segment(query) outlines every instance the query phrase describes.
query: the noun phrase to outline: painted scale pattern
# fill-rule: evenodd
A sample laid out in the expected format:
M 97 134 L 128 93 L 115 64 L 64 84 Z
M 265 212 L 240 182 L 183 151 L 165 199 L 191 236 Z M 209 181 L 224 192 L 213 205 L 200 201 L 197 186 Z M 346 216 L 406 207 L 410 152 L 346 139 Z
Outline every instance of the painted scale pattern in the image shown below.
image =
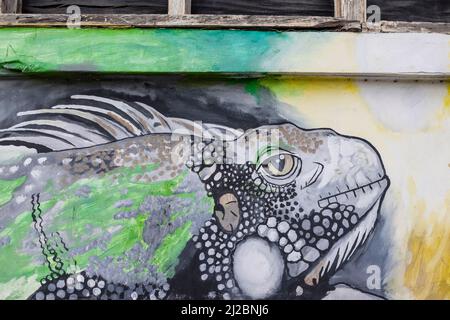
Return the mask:
M 77 132 L 78 140 L 69 141 L 56 127 L 59 123 L 43 119 L 16 125 L 0 140 L 2 144 L 33 146 L 43 153 L 22 159 L 20 163 L 0 168 L 3 181 L 9 181 L 11 192 L 1 208 L 1 225 L 10 233 L 21 220 L 31 216 L 34 232 L 25 232 L 29 249 L 35 256 L 40 250 L 42 259 L 34 263 L 43 275 L 39 287 L 30 295 L 30 299 L 149 299 L 210 298 L 226 299 L 283 297 L 288 298 L 320 298 L 327 278 L 342 266 L 367 239 L 375 226 L 380 205 L 389 184 L 380 156 L 370 143 L 359 138 L 342 136 L 329 129 L 306 130 L 289 123 L 273 126 L 266 126 L 243 132 L 212 124 L 199 125 L 188 120 L 165 117 L 149 106 L 92 96 L 74 96 L 78 99 L 106 102 L 116 115 L 114 121 L 86 105 L 56 106 L 39 113 L 73 116 L 96 123 Z M 22 133 L 29 125 L 33 125 L 33 136 Z M 250 258 L 261 262 L 256 272 Z M 102 138 L 103 144 L 96 143 L 88 137 Z M 67 120 L 67 125 L 74 125 L 73 120 Z M 134 110 L 130 116 L 123 115 Z

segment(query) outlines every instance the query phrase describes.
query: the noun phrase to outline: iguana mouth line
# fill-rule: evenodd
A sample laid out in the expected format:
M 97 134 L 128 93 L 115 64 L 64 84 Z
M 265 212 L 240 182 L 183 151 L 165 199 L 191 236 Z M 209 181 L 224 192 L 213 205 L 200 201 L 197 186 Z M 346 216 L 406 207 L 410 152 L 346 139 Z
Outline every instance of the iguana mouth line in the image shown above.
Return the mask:
M 380 175 L 381 179 L 369 183 L 362 186 L 358 186 L 355 188 L 350 189 L 349 187 L 347 191 L 340 192 L 320 199 L 318 202 L 319 207 L 324 208 L 328 205 L 334 202 L 339 202 L 340 198 L 343 199 L 349 199 L 350 197 L 357 198 L 359 193 L 365 194 L 368 189 L 373 190 L 375 186 L 380 188 L 380 190 L 384 190 L 389 183 L 387 175 L 383 176 Z
M 326 252 L 324 256 L 317 260 L 311 267 L 303 273 L 305 283 L 311 286 L 317 285 L 321 278 L 332 268 L 338 269 L 340 264 L 339 259 L 336 264 L 336 259 L 339 255 L 339 253 L 345 257 L 352 256 L 359 246 L 365 242 L 374 227 L 381 200 L 379 198 L 367 211 L 363 217 L 359 220 L 355 226 L 347 232 Z M 373 183 L 389 178 L 386 177 Z M 344 257 L 341 261 L 346 261 Z

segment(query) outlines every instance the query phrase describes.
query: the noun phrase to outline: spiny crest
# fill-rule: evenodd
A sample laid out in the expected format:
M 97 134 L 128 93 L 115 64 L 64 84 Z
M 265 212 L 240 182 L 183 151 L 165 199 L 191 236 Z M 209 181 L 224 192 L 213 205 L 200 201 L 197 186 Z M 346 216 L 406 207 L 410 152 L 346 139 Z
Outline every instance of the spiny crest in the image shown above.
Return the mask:
M 24 121 L 5 129 L 0 129 L 0 144 L 31 147 L 41 151 L 56 151 L 79 148 L 85 148 L 129 138 L 151 134 L 174 133 L 189 135 L 201 135 L 206 139 L 219 138 L 223 140 L 234 140 L 242 134 L 240 131 L 220 125 L 204 123 L 172 117 L 166 117 L 150 106 L 141 102 L 127 102 L 91 95 L 74 95 L 70 98 L 74 100 L 74 104 L 60 104 L 52 107 L 27 111 L 18 113 L 17 117 L 30 116 L 31 120 Z

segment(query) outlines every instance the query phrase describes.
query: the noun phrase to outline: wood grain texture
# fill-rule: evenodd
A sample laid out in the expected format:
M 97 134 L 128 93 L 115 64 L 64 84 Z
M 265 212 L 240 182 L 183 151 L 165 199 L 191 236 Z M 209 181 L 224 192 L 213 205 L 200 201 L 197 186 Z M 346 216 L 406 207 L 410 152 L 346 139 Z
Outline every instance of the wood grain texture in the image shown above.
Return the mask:
M 448 0 L 392 0 L 367 0 L 367 5 L 378 5 L 381 10 L 381 20 L 396 21 L 403 21 L 432 22 L 441 22 L 450 23 L 450 1 Z
M 229 15 L 233 14 L 256 15 L 288 15 L 292 16 L 296 15 L 305 16 L 333 16 L 333 0 L 192 0 L 192 14 L 220 14 Z
M 82 14 L 88 14 L 92 13 L 103 14 L 166 14 L 168 11 L 168 0 L 23 0 L 23 13 L 57 14 L 61 14 L 66 13 L 66 9 L 71 5 L 79 5 Z
M 301 17 L 279 16 L 245 16 L 233 15 L 229 16 L 201 15 L 172 16 L 166 15 L 109 15 L 90 14 L 81 16 L 81 27 L 116 28 L 154 28 L 158 27 L 171 28 L 200 28 L 219 29 L 234 28 L 238 29 L 283 30 L 314 30 L 366 32 L 384 32 L 388 33 L 403 32 L 450 34 L 450 23 L 412 22 L 384 21 L 373 23 L 362 24 L 356 21 L 350 22 L 340 19 L 324 17 Z M 43 15 L 39 14 L 2 14 L 0 18 L 0 27 L 66 27 L 69 16 L 62 14 Z
M 354 20 L 364 22 L 366 18 L 366 0 L 334 0 L 334 15 L 336 18 L 340 18 L 348 20 Z
M 0 14 L 11 13 L 21 13 L 22 7 L 22 0 L 0 0 Z
M 184 15 L 180 16 L 162 15 L 109 15 L 92 14 L 81 16 L 81 27 L 88 27 L 121 28 L 129 28 L 138 27 L 142 28 L 153 27 L 194 28 L 231 28 L 254 29 L 304 29 L 338 31 L 361 31 L 361 24 L 355 21 L 346 21 L 330 17 L 301 17 L 279 16 L 256 16 L 234 15 L 227 16 L 205 15 Z M 69 16 L 64 14 L 53 14 L 49 15 L 33 14 L 22 14 L 20 15 L 4 15 L 0 16 L 0 26 L 19 27 L 33 26 L 46 27 L 66 27 Z
M 191 12 L 191 0 L 168 0 L 168 14 L 171 15 L 181 15 L 190 14 Z
M 379 23 L 371 23 L 363 24 L 363 32 L 379 32 L 386 33 L 401 32 L 405 33 L 409 32 L 420 33 L 433 33 L 450 34 L 450 23 L 426 22 L 414 22 L 392 21 L 382 21 Z

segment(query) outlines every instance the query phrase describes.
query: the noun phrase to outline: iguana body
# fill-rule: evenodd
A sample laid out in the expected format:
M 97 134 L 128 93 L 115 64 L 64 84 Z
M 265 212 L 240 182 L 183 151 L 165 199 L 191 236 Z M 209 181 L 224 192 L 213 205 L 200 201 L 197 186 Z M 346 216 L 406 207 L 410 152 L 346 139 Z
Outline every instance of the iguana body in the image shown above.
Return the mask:
M 10 237 L 9 244 L 0 248 L 0 262 L 6 266 L 1 282 L 16 281 L 22 276 L 35 279 L 32 299 L 117 299 L 208 298 L 289 298 L 297 296 L 319 298 L 327 277 L 335 272 L 367 238 L 374 227 L 381 202 L 389 183 L 379 156 L 371 145 L 360 139 L 342 136 L 329 129 L 303 130 L 291 124 L 258 128 L 239 135 L 231 129 L 223 128 L 231 137 L 213 130 L 211 125 L 202 126 L 207 132 L 199 136 L 193 123 L 177 119 L 184 132 L 165 130 L 92 147 L 41 153 L 0 168 L 2 182 L 7 180 L 9 195 L 0 208 L 0 238 Z M 7 264 L 5 251 L 13 246 L 22 260 L 18 271 Z

